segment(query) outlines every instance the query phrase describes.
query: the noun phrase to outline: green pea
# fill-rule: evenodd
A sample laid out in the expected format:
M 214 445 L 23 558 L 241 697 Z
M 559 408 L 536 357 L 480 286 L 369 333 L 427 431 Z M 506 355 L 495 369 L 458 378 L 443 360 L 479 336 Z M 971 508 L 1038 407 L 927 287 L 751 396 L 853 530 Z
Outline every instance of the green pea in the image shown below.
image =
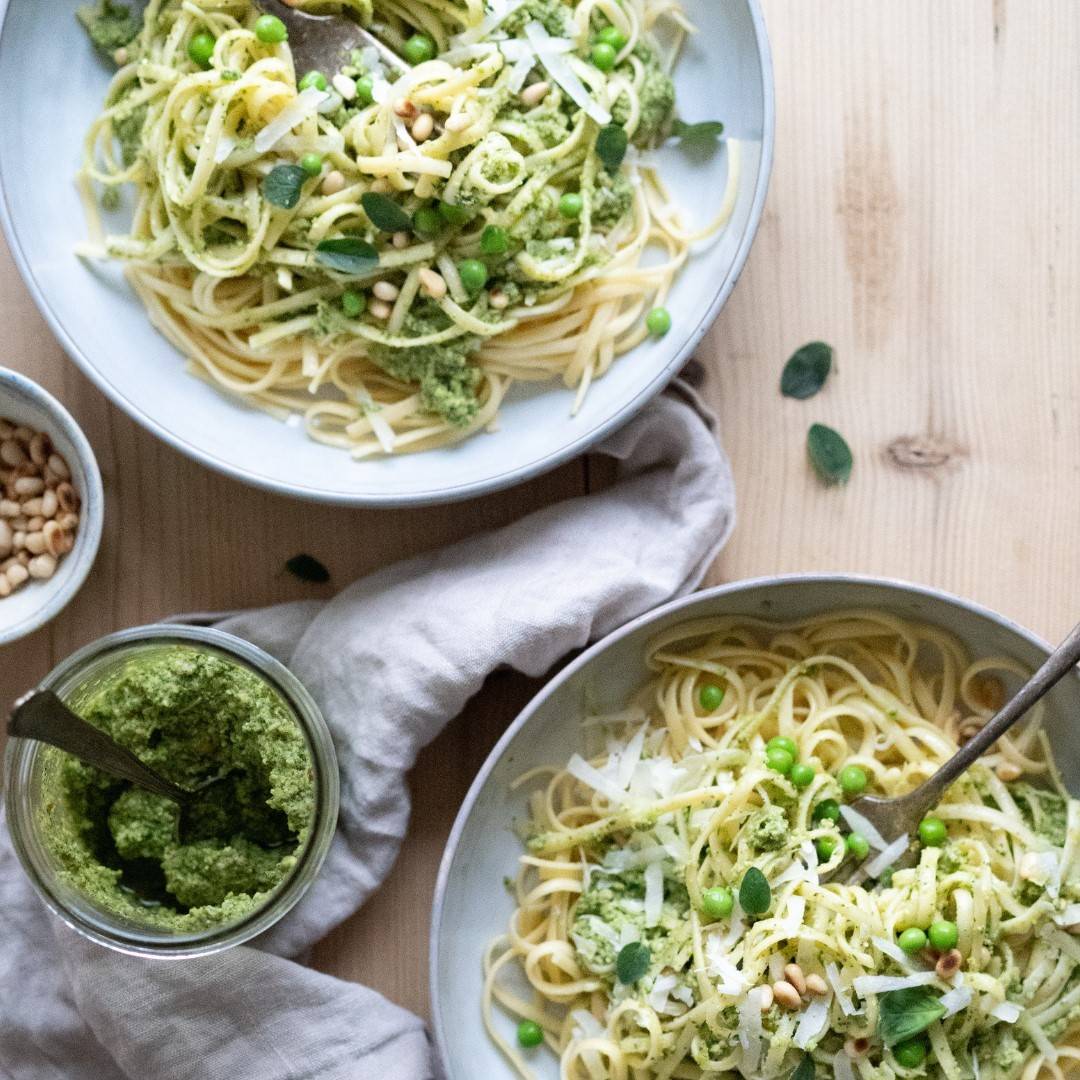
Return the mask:
M 789 777 L 793 784 L 800 789 L 808 787 L 813 781 L 816 773 L 814 767 L 804 763 L 800 763 L 796 762 L 792 768 Z
M 923 1064 L 927 1055 L 927 1046 L 925 1040 L 920 1038 L 914 1038 L 894 1045 L 892 1049 L 892 1053 L 898 1064 L 905 1068 L 914 1068 Z
M 434 59 L 437 54 L 437 47 L 435 41 L 429 35 L 418 33 L 408 38 L 404 45 L 403 51 L 405 59 L 412 65 L 418 65 L 427 61 Z
M 869 844 L 867 840 L 858 833 L 851 833 L 846 837 L 845 844 L 847 851 L 857 859 L 865 859 L 869 852 Z
M 913 954 L 920 952 L 927 947 L 927 934 L 921 929 L 914 926 L 905 930 L 899 935 L 898 942 L 900 948 L 906 953 Z
M 254 25 L 254 32 L 258 40 L 264 43 L 273 44 L 285 42 L 288 38 L 288 31 L 284 22 L 276 16 L 264 14 L 257 19 Z
M 658 337 L 663 337 L 670 331 L 672 324 L 672 318 L 667 309 L 661 307 L 657 307 L 648 314 L 646 321 L 647 328 L 652 335 Z
M 947 839 L 947 829 L 943 820 L 935 816 L 927 816 L 920 824 L 918 829 L 919 837 L 924 845 L 932 847 L 941 847 Z
M 311 88 L 315 88 L 321 91 L 327 90 L 328 84 L 326 77 L 323 73 L 317 70 L 313 70 L 306 73 L 300 81 L 298 85 L 300 90 L 305 90 Z
M 610 44 L 598 41 L 592 48 L 591 56 L 593 64 L 601 71 L 608 72 L 613 70 L 617 61 L 617 49 Z
M 577 193 L 569 192 L 562 196 L 559 203 L 559 211 L 565 217 L 571 219 L 575 219 L 580 217 L 584 210 L 584 201 L 582 196 Z
M 765 755 L 767 764 L 769 768 L 783 775 L 789 774 L 793 768 L 794 762 L 793 756 L 785 749 L 779 747 L 775 747 L 767 750 Z
M 463 285 L 468 292 L 475 293 L 483 289 L 488 279 L 488 271 L 486 266 L 483 262 L 473 259 L 468 259 L 458 263 L 458 271 Z
M 441 202 L 438 209 L 440 214 L 447 223 L 453 225 L 461 225 L 466 223 L 471 219 L 472 215 L 466 208 L 443 202 Z
M 350 290 L 342 294 L 341 301 L 342 310 L 347 317 L 354 319 L 359 318 L 363 313 L 366 308 L 366 300 L 363 294 Z
M 485 254 L 495 256 L 505 254 L 509 248 L 509 239 L 505 230 L 497 226 L 488 226 L 484 231 L 481 238 L 481 249 Z
M 819 859 L 823 862 L 828 862 L 836 851 L 839 845 L 839 840 L 836 836 L 821 836 L 816 840 L 815 845 Z
M 373 79 L 369 76 L 364 76 L 356 80 L 356 100 L 363 105 L 371 105 L 374 100 L 374 84 Z
M 438 210 L 432 207 L 422 207 L 416 211 L 413 221 L 415 231 L 425 235 L 434 235 L 440 232 L 444 224 L 443 219 Z
M 212 35 L 205 31 L 194 34 L 189 41 L 187 48 L 187 52 L 190 59 L 202 68 L 209 68 L 217 40 Z
M 615 26 L 609 25 L 601 30 L 596 36 L 596 42 L 608 45 L 615 49 L 617 52 L 622 50 L 627 43 L 627 38 L 624 33 Z
M 766 745 L 766 749 L 781 748 L 791 754 L 793 758 L 798 758 L 798 748 L 796 743 L 791 738 L 784 736 L 776 736 L 768 740 Z
M 947 920 L 940 920 L 931 925 L 928 932 L 930 944 L 939 951 L 946 952 L 956 947 L 958 940 L 958 928 L 955 923 Z
M 710 683 L 704 685 L 700 688 L 698 696 L 700 704 L 703 710 L 709 713 L 715 712 L 721 705 L 724 699 L 726 693 L 725 688 Z
M 702 896 L 702 909 L 705 915 L 714 920 L 726 917 L 731 914 L 734 904 L 734 899 L 731 890 L 725 887 L 714 887 L 705 891 Z
M 533 1021 L 524 1020 L 519 1023 L 517 1030 L 517 1038 L 520 1045 L 525 1048 L 534 1048 L 540 1046 L 544 1040 L 544 1035 L 541 1026 Z
M 299 162 L 302 169 L 311 176 L 317 176 L 321 173 L 323 165 L 323 159 L 321 155 L 315 152 L 310 152 L 303 155 Z
M 861 793 L 867 787 L 868 779 L 865 770 L 856 765 L 850 765 L 843 768 L 839 774 L 838 779 L 841 788 L 845 794 L 854 795 Z
M 812 814 L 812 820 L 815 822 L 826 820 L 834 822 L 838 822 L 841 816 L 839 803 L 835 800 L 831 799 L 827 799 L 818 803 L 814 808 Z

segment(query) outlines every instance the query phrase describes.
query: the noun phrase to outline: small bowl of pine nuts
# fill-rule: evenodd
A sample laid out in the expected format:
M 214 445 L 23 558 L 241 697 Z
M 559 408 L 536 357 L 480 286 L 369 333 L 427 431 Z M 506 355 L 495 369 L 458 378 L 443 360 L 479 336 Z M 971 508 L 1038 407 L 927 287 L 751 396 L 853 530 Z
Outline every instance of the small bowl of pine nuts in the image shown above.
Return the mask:
M 102 532 L 104 504 L 101 475 L 89 442 L 70 414 L 53 396 L 24 376 L 0 366 L 0 645 L 20 639 L 49 622 L 63 609 L 83 585 L 96 556 Z

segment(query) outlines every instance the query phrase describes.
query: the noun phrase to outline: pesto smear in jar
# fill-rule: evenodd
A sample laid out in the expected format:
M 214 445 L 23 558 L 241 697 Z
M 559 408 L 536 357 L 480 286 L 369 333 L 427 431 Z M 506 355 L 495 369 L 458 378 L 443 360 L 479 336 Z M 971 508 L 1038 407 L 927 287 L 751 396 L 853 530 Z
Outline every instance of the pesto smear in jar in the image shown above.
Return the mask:
M 69 702 L 77 712 L 170 780 L 190 791 L 210 779 L 221 778 L 185 817 L 181 835 L 179 806 L 171 801 L 110 776 L 50 747 L 43 782 L 42 833 L 62 879 L 111 913 L 157 928 L 189 934 L 237 921 L 258 908 L 295 867 L 313 824 L 315 801 L 314 765 L 305 737 L 287 702 L 259 674 L 221 655 L 190 646 L 172 645 L 143 651 L 102 682 L 75 693 Z

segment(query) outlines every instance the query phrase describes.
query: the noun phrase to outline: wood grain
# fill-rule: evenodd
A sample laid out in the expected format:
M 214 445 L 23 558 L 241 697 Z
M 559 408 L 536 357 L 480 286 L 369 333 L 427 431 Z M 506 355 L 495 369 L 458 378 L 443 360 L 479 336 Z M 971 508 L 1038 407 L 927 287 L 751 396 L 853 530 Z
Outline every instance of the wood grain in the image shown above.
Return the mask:
M 905 0 L 765 0 L 775 58 L 779 123 L 775 174 L 762 228 L 743 279 L 701 353 L 712 375 L 706 393 L 718 412 L 739 483 L 741 526 L 711 574 L 711 582 L 779 572 L 842 570 L 897 576 L 947 588 L 997 608 L 1049 638 L 1060 636 L 1080 615 L 1080 362 L 1080 217 L 1073 191 L 1080 160 L 1080 6 L 1072 0 Z M 179 610 L 263 604 L 307 594 L 307 588 L 279 574 L 283 559 L 305 549 L 325 559 L 340 582 L 397 558 L 518 517 L 533 508 L 586 490 L 589 474 L 581 462 L 496 498 L 441 510 L 365 513 L 296 505 L 218 478 L 163 447 L 111 407 L 60 354 L 5 255 L 0 261 L 0 317 L 8 347 L 0 361 L 31 374 L 63 398 L 89 433 L 105 472 L 110 521 L 94 578 L 62 619 L 25 642 L 0 650 L 0 700 L 9 700 L 63 655 L 99 634 Z M 500 674 L 422 757 L 412 779 L 415 826 L 407 848 L 381 894 L 315 951 L 321 969 L 373 985 L 407 1007 L 426 1013 L 426 926 L 438 859 L 456 809 L 484 755 L 536 684 Z M 821 337 L 836 346 L 838 372 L 824 393 L 808 403 L 783 400 L 776 389 L 783 360 L 800 344 Z M 815 420 L 843 431 L 857 456 L 852 482 L 844 489 L 822 489 L 806 465 L 805 434 Z

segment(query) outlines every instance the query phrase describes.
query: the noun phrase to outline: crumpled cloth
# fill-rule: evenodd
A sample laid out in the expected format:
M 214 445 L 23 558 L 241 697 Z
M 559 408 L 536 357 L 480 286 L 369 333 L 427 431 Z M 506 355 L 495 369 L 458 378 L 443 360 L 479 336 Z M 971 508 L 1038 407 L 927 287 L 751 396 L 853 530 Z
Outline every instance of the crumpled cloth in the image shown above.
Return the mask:
M 440 1074 L 422 1021 L 369 989 L 315 971 L 293 960 L 359 908 L 389 873 L 409 826 L 406 774 L 418 754 L 462 708 L 494 669 L 506 665 L 538 678 L 565 655 L 663 602 L 695 589 L 734 526 L 734 494 L 729 465 L 705 418 L 683 400 L 664 395 L 597 450 L 617 461 L 617 482 L 609 489 L 548 507 L 506 527 L 389 567 L 358 581 L 328 602 L 298 602 L 229 617 L 220 626 L 263 647 L 288 665 L 318 701 L 335 739 L 342 780 L 340 822 L 327 860 L 313 888 L 280 924 L 254 943 L 207 958 L 161 961 L 133 958 L 88 942 L 62 924 L 38 899 L 15 856 L 5 827 L 0 839 L 0 1075 L 20 1080 L 427 1080 Z

